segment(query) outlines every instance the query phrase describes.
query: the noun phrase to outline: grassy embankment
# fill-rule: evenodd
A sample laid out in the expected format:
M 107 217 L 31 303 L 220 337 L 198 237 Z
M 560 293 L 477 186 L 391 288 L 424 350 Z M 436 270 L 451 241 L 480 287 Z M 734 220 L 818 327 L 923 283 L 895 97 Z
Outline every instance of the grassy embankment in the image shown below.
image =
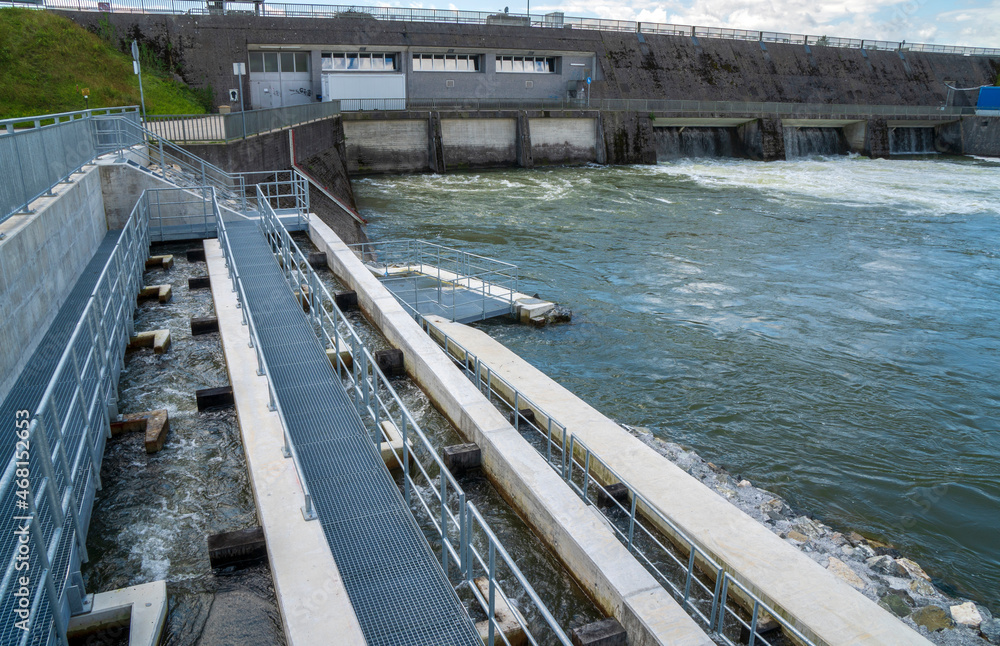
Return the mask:
M 131 57 L 117 50 L 120 44 L 113 33 L 101 37 L 90 32 L 55 12 L 8 8 L 0 10 L 0 119 L 6 118 L 80 110 L 87 107 L 81 89 L 89 88 L 89 107 L 96 108 L 140 104 L 139 80 L 133 73 Z M 147 113 L 152 114 L 203 114 L 211 101 L 204 91 L 196 91 L 173 79 L 158 59 L 144 47 L 142 54 L 143 84 Z

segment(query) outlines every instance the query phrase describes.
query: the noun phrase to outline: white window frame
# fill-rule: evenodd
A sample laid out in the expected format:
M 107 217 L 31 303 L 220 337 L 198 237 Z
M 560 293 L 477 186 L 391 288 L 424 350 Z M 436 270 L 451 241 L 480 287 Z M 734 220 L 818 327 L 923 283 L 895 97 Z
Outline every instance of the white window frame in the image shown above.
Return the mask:
M 509 55 L 496 55 L 496 73 L 521 73 L 544 74 L 556 74 L 558 67 L 557 57 L 551 56 L 531 56 Z
M 412 71 L 417 72 L 452 72 L 465 73 L 469 72 L 476 73 L 482 71 L 482 56 L 478 54 L 430 53 L 415 53 L 412 57 Z

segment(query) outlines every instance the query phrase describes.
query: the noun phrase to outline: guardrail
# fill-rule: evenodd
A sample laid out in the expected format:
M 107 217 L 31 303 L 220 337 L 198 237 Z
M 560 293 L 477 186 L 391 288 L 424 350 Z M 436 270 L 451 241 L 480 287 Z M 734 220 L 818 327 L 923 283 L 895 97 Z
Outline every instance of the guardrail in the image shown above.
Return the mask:
M 146 128 L 155 135 L 173 141 L 190 142 L 229 142 L 255 135 L 331 117 L 340 114 L 341 107 L 338 100 L 274 108 L 242 111 L 225 114 L 191 115 L 146 115 Z
M 449 579 L 459 578 L 459 584 L 479 606 L 490 622 L 487 644 L 510 643 L 501 631 L 496 615 L 496 594 L 514 610 L 517 620 L 532 644 L 554 641 L 569 646 L 570 641 L 500 541 L 442 461 L 437 450 L 420 427 L 365 345 L 309 263 L 307 258 L 269 207 L 264 207 L 260 224 L 283 270 L 288 285 L 308 302 L 308 316 L 323 345 L 334 352 L 336 372 L 345 382 L 352 401 L 371 432 L 372 448 L 376 452 L 391 451 L 391 458 L 402 471 L 403 495 L 409 507 L 420 512 L 421 526 L 439 541 L 442 567 Z M 487 594 L 481 593 L 474 583 L 478 571 L 487 577 Z M 349 350 L 349 360 L 342 353 Z
M 731 646 L 743 643 L 773 645 L 761 629 L 766 617 L 779 624 L 783 632 L 797 643 L 814 646 L 812 641 L 780 615 L 775 608 L 737 579 L 616 471 L 543 409 L 454 339 L 419 315 L 414 318 L 487 398 L 510 417 L 513 426 L 523 433 L 527 428 L 529 442 L 583 501 L 596 507 L 608 521 L 615 534 L 662 586 L 672 594 L 692 617 L 722 642 Z
M 1000 49 L 846 38 L 764 31 L 565 16 L 561 12 L 540 15 L 453 10 L 266 2 L 211 0 L 44 0 L 38 2 L 15 2 L 8 0 L 0 5 L 35 7 L 53 10 L 206 15 L 227 15 L 270 17 L 347 18 L 412 22 L 430 22 L 568 29 L 576 29 L 657 34 L 833 47 L 956 54 L 971 56 L 1000 56 Z
M 216 189 L 216 199 L 222 199 L 222 206 L 243 214 L 256 214 L 259 210 L 257 185 L 264 186 L 263 198 L 269 200 L 280 213 L 297 213 L 300 226 L 310 209 L 308 179 L 297 170 L 254 171 L 241 173 L 229 173 L 155 133 L 127 120 L 109 118 L 102 125 L 106 152 L 117 151 L 121 162 L 132 161 L 138 169 L 183 187 L 211 186 Z M 145 146 L 132 146 L 138 142 Z
M 0 120 L 0 177 L 4 178 L 0 185 L 0 223 L 18 212 L 30 213 L 30 203 L 43 195 L 52 195 L 52 188 L 67 179 L 107 150 L 106 119 L 119 119 L 139 123 L 139 114 L 136 106 L 101 110 L 89 110 Z
M 975 114 L 975 107 L 838 104 L 760 102 L 635 99 L 593 99 L 588 103 L 586 99 L 555 99 L 448 98 L 444 99 L 408 99 L 407 110 L 481 110 L 486 111 L 509 110 L 561 110 L 626 111 L 648 113 L 706 116 L 717 115 L 761 115 L 810 117 L 810 116 L 867 118 L 872 116 L 944 118 Z M 403 108 L 373 107 L 369 110 L 395 110 Z M 374 100 L 366 100 L 369 105 L 377 106 Z
M 100 487 L 100 471 L 105 441 L 110 434 L 108 405 L 114 402 L 121 360 L 132 329 L 132 316 L 149 247 L 148 216 L 143 199 L 138 200 L 104 268 L 36 409 L 17 416 L 16 447 L 0 478 L 0 500 L 9 520 L 17 525 L 2 538 L 2 582 L 0 586 L 0 634 L 5 644 L 65 644 L 69 615 L 85 611 L 80 563 L 87 559 L 86 538 L 96 488 Z
M 146 189 L 140 199 L 149 215 L 149 239 L 154 242 L 214 237 L 217 231 L 213 189 L 207 186 L 202 187 Z
M 460 302 L 455 296 L 460 291 L 477 295 L 485 318 L 488 302 L 506 301 L 512 312 L 519 282 L 518 267 L 513 264 L 418 239 L 406 239 L 354 244 L 349 246 L 366 264 L 382 268 L 383 277 L 379 280 L 400 300 L 404 294 L 413 293 L 413 302 L 403 302 L 405 306 L 420 312 L 421 303 L 433 303 L 442 313 L 450 313 L 451 320 L 456 320 L 459 307 L 472 305 L 472 299 L 464 299 Z M 419 284 L 429 278 L 436 279 L 436 284 L 432 289 Z M 450 292 L 451 306 L 445 305 L 444 292 Z M 434 296 L 421 299 L 423 295 L 434 294 Z

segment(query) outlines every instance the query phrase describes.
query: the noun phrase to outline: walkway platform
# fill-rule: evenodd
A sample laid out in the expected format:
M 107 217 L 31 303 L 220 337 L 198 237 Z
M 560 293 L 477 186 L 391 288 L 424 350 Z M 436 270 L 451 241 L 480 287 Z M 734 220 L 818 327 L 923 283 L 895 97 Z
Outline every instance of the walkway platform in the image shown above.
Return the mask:
M 107 232 L 90 261 L 77 280 L 33 354 L 0 407 L 0 454 L 9 459 L 15 448 L 15 412 L 26 409 L 34 415 L 101 274 L 119 239 L 120 229 Z M 60 587 L 79 558 L 73 540 L 74 532 L 65 532 L 52 563 L 54 581 Z M 10 594 L 0 607 L 0 644 L 16 643 L 24 633 L 12 625 L 16 618 L 12 610 L 18 598 Z M 83 426 L 78 423 L 69 426 L 63 448 L 65 455 L 87 461 L 80 473 L 93 473 L 89 468 L 90 451 L 79 451 L 83 437 Z M 96 484 L 92 474 L 84 485 L 74 491 L 83 529 L 89 526 Z M 56 388 L 55 401 L 58 410 L 66 411 L 75 382 L 69 370 Z M 45 600 L 32 619 L 33 630 L 47 639 L 52 610 Z M 6 520 L 25 514 L 16 510 L 16 488 L 12 486 L 0 504 L 0 512 Z M 6 560 L 12 552 L 17 538 L 11 530 L 0 537 L 0 552 Z M 97 434 L 99 446 L 95 447 L 95 455 L 103 456 L 105 434 Z M 31 469 L 41 471 L 40 463 L 36 463 L 33 453 Z M 35 558 L 31 568 L 39 565 Z M 39 451 L 38 447 L 32 446 L 32 451 Z M 54 438 L 49 437 L 50 447 Z
M 248 308 L 254 317 L 260 346 L 271 372 L 275 395 L 285 415 L 288 432 L 299 456 L 303 477 L 313 496 L 320 524 L 368 644 L 392 646 L 456 645 L 479 646 L 482 641 L 369 437 L 363 423 L 290 290 L 267 243 L 255 222 L 235 221 L 226 225 L 234 260 L 244 284 Z
M 439 319 L 432 324 L 479 358 L 481 365 L 509 382 L 587 445 L 633 487 L 746 586 L 779 611 L 781 615 L 817 644 L 862 646 L 930 646 L 930 642 L 792 546 L 669 461 L 510 350 L 480 330 Z M 545 414 L 535 411 L 536 418 L 544 425 Z

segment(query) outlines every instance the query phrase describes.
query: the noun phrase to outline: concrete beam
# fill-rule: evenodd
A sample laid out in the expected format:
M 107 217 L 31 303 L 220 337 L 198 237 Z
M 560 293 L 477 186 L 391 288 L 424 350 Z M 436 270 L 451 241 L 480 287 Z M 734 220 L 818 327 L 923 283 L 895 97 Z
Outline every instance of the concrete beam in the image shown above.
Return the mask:
M 168 350 L 171 344 L 171 337 L 169 329 L 162 329 L 153 331 L 141 332 L 131 338 L 127 347 L 129 350 L 145 347 L 151 347 L 155 354 L 163 354 Z
M 303 498 L 293 461 L 282 456 L 283 430 L 277 413 L 267 409 L 268 395 L 267 378 L 246 367 L 256 365 L 256 351 L 249 347 L 249 338 L 235 294 L 231 290 L 222 252 L 217 240 L 206 240 L 204 244 L 209 272 L 213 279 L 213 297 L 216 314 L 219 318 L 224 353 L 231 380 L 250 481 L 260 522 L 266 539 L 269 564 L 287 644 L 291 646 L 311 646 L 335 641 L 339 644 L 363 646 L 366 642 L 320 525 L 303 519 L 296 509 L 302 506 Z
M 828 119 L 818 118 L 814 119 L 808 118 L 781 118 L 782 127 L 799 128 L 803 127 L 810 128 L 842 128 L 846 126 L 854 124 L 865 123 L 866 119 Z
M 153 411 L 123 415 L 120 420 L 109 423 L 112 436 L 127 432 L 142 431 L 144 435 L 144 443 L 147 454 L 155 453 L 162 449 L 169 429 L 169 416 L 167 410 L 162 409 Z
M 163 580 L 96 594 L 90 612 L 70 618 L 67 633 L 69 638 L 115 627 L 128 625 L 129 646 L 155 646 L 159 643 L 167 615 L 168 601 L 166 586 Z

